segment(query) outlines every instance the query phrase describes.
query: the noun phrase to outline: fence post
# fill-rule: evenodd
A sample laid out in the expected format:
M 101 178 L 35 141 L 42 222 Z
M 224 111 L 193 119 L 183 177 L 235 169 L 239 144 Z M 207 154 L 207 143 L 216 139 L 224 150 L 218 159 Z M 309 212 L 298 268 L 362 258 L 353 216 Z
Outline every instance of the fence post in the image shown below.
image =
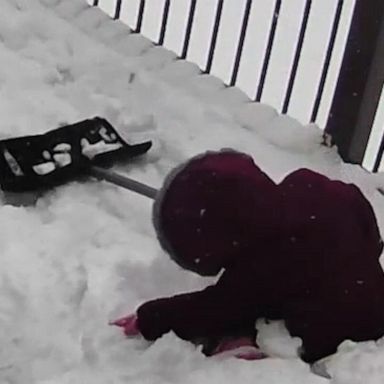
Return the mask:
M 341 156 L 345 161 L 360 164 L 362 163 L 379 102 L 384 81 L 384 0 L 356 0 L 352 21 L 339 77 L 329 115 L 325 132 L 331 136 L 333 143 L 337 145 Z
M 116 1 L 115 10 L 114 19 L 117 20 L 120 18 L 121 8 L 122 4 L 122 0 L 118 0 Z

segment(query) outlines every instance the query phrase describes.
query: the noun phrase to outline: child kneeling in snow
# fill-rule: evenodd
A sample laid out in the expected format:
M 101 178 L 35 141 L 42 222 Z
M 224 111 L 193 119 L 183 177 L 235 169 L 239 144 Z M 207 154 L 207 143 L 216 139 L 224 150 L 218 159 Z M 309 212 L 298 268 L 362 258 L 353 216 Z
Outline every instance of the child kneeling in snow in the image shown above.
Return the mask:
M 155 202 L 153 220 L 161 245 L 180 266 L 204 276 L 214 276 L 223 271 L 217 283 L 201 291 L 154 300 L 141 305 L 136 313 L 113 323 L 123 327 L 127 335 L 141 334 L 146 340 L 155 340 L 171 330 L 181 338 L 203 346 L 203 352 L 208 356 L 241 346 L 248 346 L 247 353 L 238 357 L 255 358 L 262 356 L 255 342 L 256 336 L 255 323 L 258 318 L 283 319 L 290 334 L 301 338 L 303 343 L 301 355 L 306 362 L 313 362 L 335 352 L 339 344 L 346 339 L 360 341 L 380 338 L 384 333 L 384 276 L 379 260 L 383 247 L 374 213 L 369 203 L 356 186 L 336 181 L 306 169 L 301 169 L 288 175 L 280 184 L 276 184 L 258 168 L 248 155 L 233 151 L 212 152 L 196 157 L 179 167 L 169 175 Z

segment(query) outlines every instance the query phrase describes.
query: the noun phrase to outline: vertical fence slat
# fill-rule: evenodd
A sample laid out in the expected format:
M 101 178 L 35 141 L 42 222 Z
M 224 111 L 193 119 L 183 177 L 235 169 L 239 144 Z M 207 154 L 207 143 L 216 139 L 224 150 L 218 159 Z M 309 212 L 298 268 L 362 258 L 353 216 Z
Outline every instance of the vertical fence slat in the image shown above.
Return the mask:
M 181 59 L 185 59 L 187 57 L 190 40 L 191 36 L 194 19 L 196 8 L 197 0 L 191 0 L 189 11 L 188 19 L 186 29 L 183 47 L 181 55 Z
M 273 46 L 275 38 L 278 21 L 282 3 L 282 0 L 276 0 L 273 16 L 266 49 L 263 63 L 259 82 L 255 99 L 258 103 L 261 99 L 263 91 L 268 70 L 270 60 Z
M 115 14 L 114 17 L 115 20 L 118 20 L 120 17 L 121 10 L 122 0 L 116 0 Z
M 212 66 L 217 40 L 220 24 L 222 13 L 224 0 L 218 0 L 215 19 L 214 26 L 212 34 L 211 42 L 208 55 L 208 58 L 205 71 L 206 73 L 210 73 Z
M 282 109 L 283 114 L 287 113 L 292 94 L 295 81 L 302 51 L 304 41 L 310 13 L 312 4 L 312 0 L 307 0 L 306 3 L 302 20 L 301 25 L 299 36 L 296 48 L 295 55 L 288 84 L 286 93 Z
M 159 38 L 158 43 L 159 45 L 163 45 L 164 43 L 168 19 L 170 7 L 170 0 L 165 0 L 162 18 L 162 20 Z
M 144 15 L 145 7 L 145 0 L 140 0 L 139 8 L 138 13 L 136 25 L 136 27 L 134 31 L 135 33 L 139 33 L 141 32 Z
M 342 157 L 345 161 L 362 164 L 379 103 L 384 81 L 384 0 L 355 0 L 352 21 L 340 71 L 325 130 L 325 135 L 330 135 L 337 146 Z M 311 123 L 317 119 L 332 59 L 345 4 L 345 0 L 338 0 L 317 91 L 311 114 Z M 303 17 L 282 109 L 282 113 L 287 113 L 294 88 L 311 11 L 313 0 L 306 0 Z M 260 75 L 256 91 L 255 101 L 261 100 L 268 72 L 275 40 L 282 0 L 275 0 L 274 9 Z M 238 77 L 253 1 L 246 0 L 242 23 L 230 81 L 231 86 L 235 85 Z M 221 22 L 224 4 L 224 0 L 217 0 L 212 32 L 205 72 L 210 73 L 212 68 Z M 181 58 L 186 59 L 194 22 L 197 0 L 190 0 L 189 12 L 182 49 Z M 171 1 L 165 0 L 158 44 L 163 45 L 166 33 Z M 136 24 L 134 32 L 141 33 L 145 12 L 146 0 L 140 0 Z M 384 157 L 384 136 L 383 134 L 373 170 L 377 172 Z M 115 5 L 114 19 L 120 19 L 122 0 L 116 0 Z M 93 6 L 99 6 L 100 0 L 93 0 Z
M 336 40 L 340 23 L 342 13 L 344 4 L 344 0 L 339 0 L 338 3 L 333 23 L 329 41 L 323 67 L 315 100 L 312 112 L 310 121 L 315 122 L 317 118 L 327 78 L 331 61 Z
M 339 153 L 345 161 L 360 164 L 362 163 L 380 99 L 384 80 L 384 0 L 356 0 L 351 26 L 339 76 L 325 132 L 332 137 L 332 142 L 338 146 Z
M 247 30 L 252 4 L 252 0 L 247 0 L 244 12 L 238 46 L 237 49 L 234 65 L 230 82 L 230 86 L 234 86 L 236 83 L 240 66 L 241 59 L 245 40 L 246 36 Z
M 373 170 L 373 172 L 378 172 L 382 161 L 383 160 L 384 152 L 384 134 L 381 141 L 381 142 L 375 162 Z

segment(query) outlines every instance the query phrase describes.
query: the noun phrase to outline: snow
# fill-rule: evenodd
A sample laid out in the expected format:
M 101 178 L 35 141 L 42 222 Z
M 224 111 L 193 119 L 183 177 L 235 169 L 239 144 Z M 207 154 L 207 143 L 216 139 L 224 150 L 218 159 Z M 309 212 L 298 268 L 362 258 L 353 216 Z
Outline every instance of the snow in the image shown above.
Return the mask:
M 123 147 L 124 146 L 120 143 L 106 143 L 102 140 L 98 142 L 93 144 L 89 143 L 89 142 L 86 138 L 81 139 L 82 154 L 88 158 L 88 159 L 92 159 L 99 154 L 100 154 L 113 151 Z
M 52 172 L 58 168 L 61 168 L 71 164 L 72 162 L 72 158 L 70 153 L 68 153 L 71 149 L 71 145 L 67 143 L 60 143 L 53 148 L 54 153 L 52 154 L 47 150 L 43 151 L 42 156 L 47 162 L 42 163 L 31 166 L 34 172 L 39 175 L 46 175 Z M 7 156 L 8 163 L 11 163 L 9 156 Z M 86 150 L 83 151 L 86 152 Z
M 52 172 L 56 169 L 55 163 L 53 162 L 46 162 L 36 165 L 35 165 L 32 167 L 35 173 L 36 173 L 39 175 L 45 175 Z
M 25 174 L 23 172 L 22 170 L 14 157 L 6 148 L 4 149 L 3 150 L 3 155 L 5 160 L 6 160 L 10 167 L 12 172 L 17 176 L 21 176 Z
M 254 362 L 218 357 L 207 359 L 191 345 L 169 334 L 153 344 L 137 339 L 127 339 L 107 322 L 133 311 L 143 300 L 201 288 L 212 281 L 179 269 L 159 247 L 151 222 L 151 201 L 102 181 L 71 182 L 38 197 L 36 203 L 28 206 L 14 206 L 6 203 L 10 196 L 1 196 L 0 209 L 0 382 L 21 384 L 134 383 L 242 383 L 317 384 L 329 382 L 339 384 L 382 383 L 384 375 L 384 341 L 360 343 L 345 342 L 327 364 L 332 377 L 331 381 L 313 374 L 308 365 L 296 357 L 300 341 L 289 337 L 281 323 L 260 324 L 259 343 L 275 357 Z M 117 168 L 119 172 L 158 188 L 168 171 L 183 160 L 206 150 L 230 147 L 251 153 L 258 164 L 277 181 L 296 168 L 308 167 L 331 177 L 358 184 L 374 206 L 382 233 L 384 233 L 384 199 L 375 188 L 384 185 L 382 176 L 371 175 L 356 166 L 343 164 L 335 150 L 321 146 L 321 131 L 315 126 L 303 126 L 293 119 L 280 116 L 269 106 L 249 103 L 240 90 L 224 88 L 214 77 L 198 75 L 195 66 L 172 61 L 172 55 L 139 36 L 124 33 L 117 22 L 115 31 L 110 19 L 81 0 L 0 0 L 0 113 L 0 138 L 45 132 L 61 125 L 98 115 L 107 118 L 127 141 L 132 143 L 147 137 L 155 141 L 151 151 L 140 159 Z
M 64 167 L 72 163 L 71 155 L 67 153 L 60 153 L 58 154 L 54 154 L 53 157 L 55 164 L 59 165 L 57 166 L 60 167 Z
M 57 152 L 69 152 L 71 149 L 71 145 L 67 143 L 62 143 L 60 144 L 59 144 L 54 147 L 54 151 Z

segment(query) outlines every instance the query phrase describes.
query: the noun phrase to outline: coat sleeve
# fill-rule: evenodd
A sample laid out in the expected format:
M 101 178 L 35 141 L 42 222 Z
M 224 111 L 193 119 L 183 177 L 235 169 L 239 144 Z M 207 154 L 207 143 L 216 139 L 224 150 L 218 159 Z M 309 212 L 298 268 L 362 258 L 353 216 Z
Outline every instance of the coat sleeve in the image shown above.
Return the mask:
M 167 298 L 163 298 L 147 302 L 138 308 L 137 312 L 139 329 L 144 337 L 148 340 L 155 340 L 171 330 L 181 338 L 189 341 L 233 335 L 243 331 L 254 331 L 257 314 L 251 301 L 243 296 L 239 297 L 236 287 L 229 287 L 225 278 L 222 277 L 217 284 L 197 292 L 182 294 Z

